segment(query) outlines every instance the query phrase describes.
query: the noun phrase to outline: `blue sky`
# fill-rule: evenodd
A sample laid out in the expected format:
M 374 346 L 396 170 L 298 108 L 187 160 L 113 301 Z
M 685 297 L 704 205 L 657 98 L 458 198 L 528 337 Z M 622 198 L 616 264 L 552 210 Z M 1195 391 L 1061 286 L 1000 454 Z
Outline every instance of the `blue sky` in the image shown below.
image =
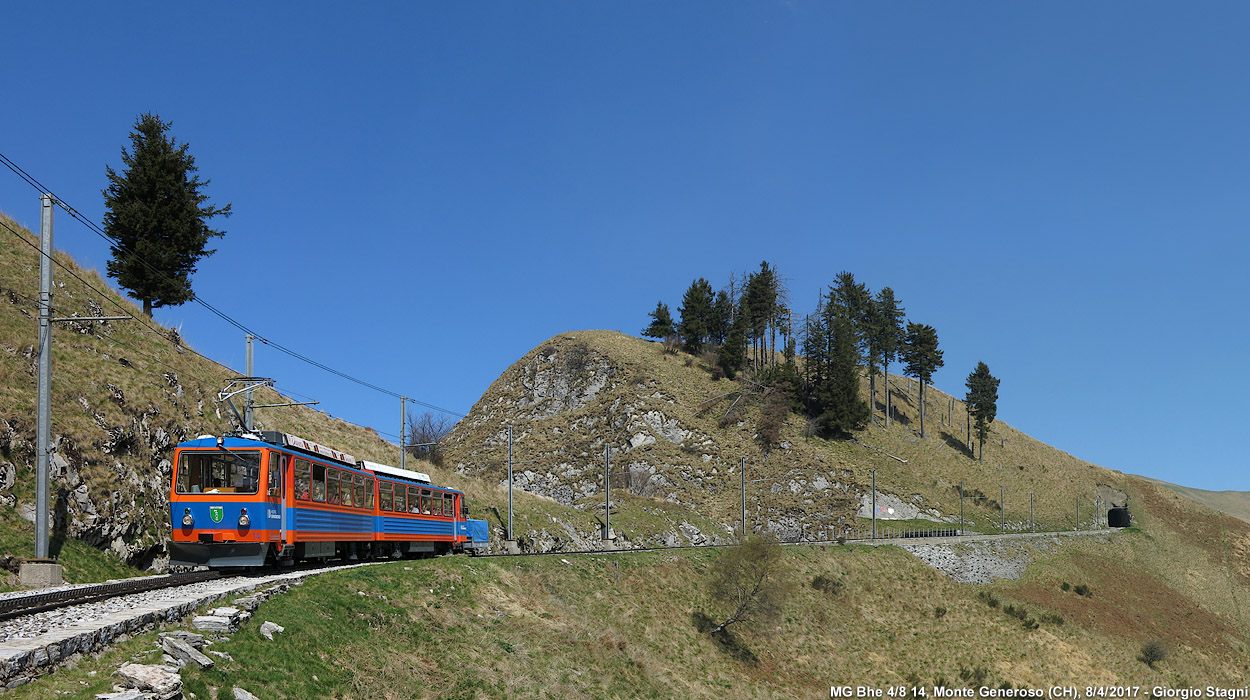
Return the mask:
M 766 2 L 494 3 L 59 3 L 54 10 L 20 2 L 3 9 L 1 150 L 89 217 L 101 221 L 105 164 L 115 166 L 137 114 L 155 110 L 191 148 L 214 202 L 235 207 L 216 255 L 203 261 L 193 283 L 201 297 L 267 337 L 366 381 L 464 414 L 505 367 L 555 333 L 596 327 L 638 333 L 658 299 L 676 308 L 692 278 L 705 276 L 717 286 L 768 259 L 783 272 L 796 312 L 807 313 L 838 271 L 849 270 L 874 290 L 892 286 L 912 320 L 936 326 L 946 357 L 936 387 L 962 397 L 966 375 L 982 360 L 1002 379 L 998 417 L 1029 434 L 1094 463 L 1202 488 L 1246 490 L 1242 410 L 1249 383 L 1237 367 L 1247 344 L 1246 230 L 1250 217 L 1250 55 L 1244 40 L 1250 5 L 1122 2 L 1093 3 Z M 259 346 L 255 370 L 346 419 L 398 434 L 398 402 Z M 180 327 L 193 348 L 243 371 L 243 335 L 196 305 L 156 310 L 159 322 Z M 109 257 L 106 243 L 62 213 L 56 225 L 56 246 L 101 271 Z M 0 210 L 37 229 L 38 194 L 0 169 Z

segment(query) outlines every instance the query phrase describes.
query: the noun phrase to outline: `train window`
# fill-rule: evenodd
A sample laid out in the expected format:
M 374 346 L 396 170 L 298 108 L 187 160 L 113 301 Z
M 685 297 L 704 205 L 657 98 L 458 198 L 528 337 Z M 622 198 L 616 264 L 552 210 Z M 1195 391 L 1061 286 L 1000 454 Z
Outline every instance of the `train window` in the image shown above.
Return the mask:
M 453 494 L 447 493 L 444 496 L 444 508 L 443 512 L 446 517 L 454 517 L 455 511 L 455 498 Z
M 295 497 L 299 500 L 309 500 L 310 496 L 310 464 L 307 460 L 301 459 L 296 459 L 294 468 L 295 478 Z
M 341 473 L 341 492 L 340 501 L 343 506 L 354 506 L 352 490 L 352 474 L 345 471 Z
M 421 512 L 419 499 L 420 489 L 413 487 L 408 487 L 409 505 L 409 511 L 412 513 L 419 513 Z
M 374 488 L 375 480 L 371 478 L 367 478 L 365 481 L 365 499 L 364 503 L 366 508 L 372 510 L 375 504 L 375 493 Z
M 428 489 L 421 489 L 421 512 L 427 515 L 431 514 L 431 491 Z
M 393 485 L 389 482 L 380 482 L 380 510 L 385 511 L 393 511 Z
M 321 464 L 313 463 L 312 468 L 312 501 L 319 502 L 325 503 L 326 499 L 326 467 Z
M 340 501 L 339 497 L 340 475 L 340 470 L 335 468 L 329 468 L 327 476 L 327 503 L 332 504 L 338 504 Z
M 232 450 L 228 452 L 183 451 L 178 458 L 176 492 L 180 494 L 219 493 L 257 494 L 259 490 L 261 455 L 260 451 L 246 451 Z
M 285 460 L 283 455 L 277 452 L 270 452 L 268 472 L 268 480 L 267 495 L 272 497 L 281 495 L 283 477 Z
M 407 488 L 402 484 L 395 484 L 395 500 L 394 507 L 396 512 L 407 512 L 407 501 L 406 496 Z
M 430 508 L 431 514 L 437 516 L 441 516 L 442 514 L 441 507 L 442 509 L 442 503 L 441 492 L 433 492 Z
M 364 477 L 358 474 L 353 476 L 353 492 L 354 498 L 353 502 L 356 507 L 365 507 L 364 488 Z

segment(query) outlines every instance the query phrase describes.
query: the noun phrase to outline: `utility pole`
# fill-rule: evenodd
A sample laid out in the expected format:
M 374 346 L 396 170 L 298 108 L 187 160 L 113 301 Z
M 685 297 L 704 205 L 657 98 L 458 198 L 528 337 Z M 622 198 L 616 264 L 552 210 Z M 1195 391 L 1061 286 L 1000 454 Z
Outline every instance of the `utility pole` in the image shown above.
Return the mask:
M 740 458 L 740 472 L 741 494 L 741 536 L 744 541 L 747 534 L 746 508 L 745 499 L 745 456 Z
M 508 461 L 507 465 L 508 487 L 508 510 L 507 533 L 506 540 L 510 542 L 513 540 L 513 430 L 511 424 L 508 427 Z
M 51 351 L 53 279 L 53 197 L 45 193 L 41 198 L 41 230 L 40 297 L 37 408 L 37 490 L 35 558 L 41 560 L 47 560 L 49 556 L 49 488 L 50 407 Z
M 602 539 L 606 541 L 610 539 L 611 532 L 610 523 L 610 445 L 605 442 L 604 456 L 605 482 L 605 510 L 604 529 Z
M 250 384 L 245 394 L 244 431 L 253 431 L 253 413 L 254 403 L 253 390 Z M 250 333 L 245 335 L 246 348 L 245 363 L 245 371 L 246 375 L 250 380 L 254 375 L 253 348 L 253 342 L 254 336 Z
M 42 194 L 41 199 L 41 233 L 40 288 L 36 450 L 36 485 L 35 560 L 21 564 L 19 577 L 24 586 L 45 587 L 59 585 L 62 581 L 62 568 L 49 558 L 50 549 L 49 534 L 49 466 L 51 442 L 50 411 L 51 351 L 53 279 L 53 214 L 54 198 L 49 194 Z
M 962 480 L 959 487 L 960 507 L 960 530 L 958 534 L 962 535 L 963 533 L 965 520 L 964 519 L 964 483 Z
M 872 505 L 872 539 L 876 539 L 877 535 L 876 514 L 877 516 L 876 499 L 876 487 L 875 483 L 876 479 L 876 469 L 872 469 L 871 473 L 872 495 L 871 503 Z
M 400 469 L 406 468 L 406 397 L 401 396 L 401 419 L 400 448 Z

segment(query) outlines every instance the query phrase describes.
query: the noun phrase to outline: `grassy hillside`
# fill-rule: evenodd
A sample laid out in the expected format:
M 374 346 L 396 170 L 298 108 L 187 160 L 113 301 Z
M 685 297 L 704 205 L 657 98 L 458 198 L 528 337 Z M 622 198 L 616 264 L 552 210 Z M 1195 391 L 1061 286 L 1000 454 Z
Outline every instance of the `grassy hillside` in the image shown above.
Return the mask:
M 1001 486 L 1009 529 L 1028 529 L 1030 493 L 1039 529 L 1073 529 L 1078 496 L 1083 503 L 1082 524 L 1092 525 L 1094 497 L 1129 488 L 1124 474 L 1093 465 L 1027 437 L 1001 421 L 994 424 L 983 463 L 973 459 L 962 443 L 966 416 L 964 404 L 931 387 L 927 389 L 926 439 L 919 439 L 918 385 L 910 379 L 891 376 L 890 385 L 898 417 L 887 430 L 883 421 L 858 435 L 858 443 L 812 438 L 807 422 L 795 413 L 786 420 L 779 446 L 765 451 L 758 441 L 763 389 L 749 381 L 716 380 L 708 360 L 665 351 L 663 345 L 608 331 L 585 331 L 558 335 L 526 355 L 496 381 L 453 434 L 450 458 L 464 472 L 502 483 L 506 455 L 505 424 L 513 424 L 515 460 L 526 460 L 524 469 L 549 475 L 548 494 L 574 493 L 564 501 L 590 510 L 602 502 L 603 444 L 610 445 L 615 466 L 614 486 L 621 491 L 684 505 L 720 523 L 721 532 L 738 525 L 740 505 L 739 460 L 747 459 L 749 522 L 754 527 L 772 527 L 796 538 L 851 525 L 860 497 L 870 492 L 871 471 L 876 468 L 878 489 L 947 519 L 959 517 L 959 482 L 966 482 L 965 493 L 984 497 L 966 500 L 965 509 L 980 530 L 997 529 Z M 878 382 L 878 404 L 883 406 L 882 382 Z M 622 528 L 630 509 L 621 507 Z
M 391 564 L 318 577 L 264 604 L 243 631 L 211 648 L 231 655 L 211 671 L 184 671 L 188 691 L 204 697 L 228 697 L 232 685 L 269 698 L 564 698 L 568 697 L 747 698 L 827 697 L 830 684 L 853 683 L 1042 687 L 1053 684 L 1098 685 L 1239 686 L 1247 674 L 1246 633 L 1237 621 L 1149 575 L 1163 544 L 1153 534 L 1133 533 L 1035 549 L 1033 565 L 1024 580 L 985 586 L 957 585 L 897 547 L 827 547 L 816 545 L 786 548 L 786 576 L 795 589 L 780 618 L 766 627 L 744 623 L 721 642 L 700 631 L 699 617 L 722 614 L 707 594 L 708 572 L 717 550 L 487 560 L 453 557 Z M 14 698 L 50 696 L 53 691 L 97 692 L 108 689 L 108 669 L 134 656 L 157 660 L 153 642 L 139 642 L 14 692 Z M 1152 670 L 1138 659 L 1143 643 L 1154 638 L 1165 642 L 1170 655 Z M 270 643 L 258 636 L 262 621 L 273 621 L 287 628 Z M 838 582 L 822 591 L 810 585 L 818 575 Z M 1230 605 L 1227 585 L 1213 595 Z M 1089 594 L 1062 590 L 1065 582 Z
M 1211 491 L 1178 485 L 1143 477 L 1148 480 L 1207 506 L 1233 516 L 1244 521 L 1250 522 L 1250 492 L 1229 490 L 1221 491 Z

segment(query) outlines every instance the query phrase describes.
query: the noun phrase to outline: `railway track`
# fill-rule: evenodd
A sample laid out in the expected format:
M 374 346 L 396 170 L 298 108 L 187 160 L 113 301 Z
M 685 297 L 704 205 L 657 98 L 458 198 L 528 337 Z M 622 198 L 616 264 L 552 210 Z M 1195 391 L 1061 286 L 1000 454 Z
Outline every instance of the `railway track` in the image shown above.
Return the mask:
M 0 600 L 0 621 L 71 606 L 95 602 L 115 597 L 179 586 L 220 578 L 222 573 L 216 571 L 199 571 L 160 577 L 131 579 L 115 583 L 87 586 L 45 593 L 39 593 Z
M 872 546 L 934 544 L 959 544 L 972 542 L 1031 538 L 1100 535 L 1118 532 L 1115 528 L 1090 530 L 1073 530 L 987 534 L 981 533 L 954 534 L 953 530 L 926 531 L 913 534 L 873 538 L 849 538 L 840 543 L 833 540 L 792 540 L 779 542 L 784 546 L 825 546 L 868 545 Z M 692 545 L 653 547 L 632 547 L 617 549 L 561 550 L 546 552 L 531 552 L 475 554 L 473 558 L 499 558 L 535 556 L 566 556 L 622 554 L 727 547 L 733 544 L 702 544 Z

